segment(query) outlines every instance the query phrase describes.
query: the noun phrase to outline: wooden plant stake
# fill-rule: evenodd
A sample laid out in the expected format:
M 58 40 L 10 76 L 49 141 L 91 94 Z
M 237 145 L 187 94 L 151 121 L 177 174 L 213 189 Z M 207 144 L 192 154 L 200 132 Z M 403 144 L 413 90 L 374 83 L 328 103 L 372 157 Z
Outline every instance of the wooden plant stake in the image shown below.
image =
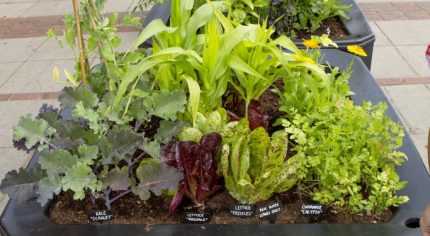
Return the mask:
M 79 53 L 80 65 L 81 69 L 81 73 L 83 85 L 84 90 L 85 90 L 87 86 L 86 71 L 85 60 L 84 49 L 84 45 L 83 38 L 80 25 L 80 19 L 78 7 L 78 0 L 72 0 L 73 2 L 74 18 L 75 16 L 76 22 L 77 35 L 78 41 Z

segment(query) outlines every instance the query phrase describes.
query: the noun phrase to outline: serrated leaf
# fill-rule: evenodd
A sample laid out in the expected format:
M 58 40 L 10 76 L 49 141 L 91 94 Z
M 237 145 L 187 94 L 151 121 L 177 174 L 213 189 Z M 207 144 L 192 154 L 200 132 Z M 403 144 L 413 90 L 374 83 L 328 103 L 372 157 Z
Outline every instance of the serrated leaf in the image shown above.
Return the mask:
M 47 137 L 55 133 L 55 128 L 49 127 L 48 123 L 44 120 L 38 119 L 33 120 L 28 116 L 22 116 L 18 124 L 13 131 L 13 139 L 17 141 L 22 139 L 26 139 L 25 146 L 30 149 L 35 145 L 39 143 L 40 144 L 44 144 L 48 141 Z
M 48 176 L 40 180 L 37 186 L 37 188 L 36 193 L 39 195 L 37 201 L 43 206 L 51 199 L 53 198 L 54 194 L 56 195 L 60 193 L 62 188 L 61 182 L 61 178 L 57 175 L 48 175 Z
M 141 146 L 145 140 L 143 137 L 129 130 L 117 130 L 113 129 L 105 136 L 100 138 L 99 145 L 99 150 L 102 157 L 102 164 L 110 164 L 118 162 L 127 158 L 127 156 L 131 155 L 135 152 L 137 148 Z
M 93 110 L 94 109 L 85 108 L 82 101 L 79 101 L 76 105 L 74 110 L 73 111 L 72 116 L 82 118 L 88 121 L 89 127 L 97 134 L 103 134 L 108 129 L 107 125 L 101 122 L 99 122 L 101 119 L 100 114 Z
M 85 196 L 85 190 L 87 189 L 96 190 L 100 190 L 101 184 L 97 181 L 97 177 L 92 171 L 90 167 L 82 163 L 78 163 L 78 164 L 69 169 L 66 173 L 62 180 L 62 183 L 64 191 L 71 190 L 75 193 L 73 198 L 76 200 L 82 200 Z
M 36 196 L 35 190 L 37 185 L 40 180 L 46 176 L 46 173 L 39 166 L 35 166 L 37 167 L 27 170 L 22 169 L 24 168 L 20 168 L 19 171 L 13 170 L 8 172 L 5 177 L 2 181 L 0 186 L 0 190 L 3 194 L 7 194 L 11 198 L 20 203 L 27 201 L 32 198 Z
M 156 159 L 160 159 L 160 143 L 156 141 L 151 141 L 153 142 L 145 142 L 141 147 L 145 152 L 153 158 Z
M 129 170 L 127 166 L 125 166 L 121 168 L 121 169 L 117 167 L 109 171 L 109 172 L 106 177 L 103 181 L 103 189 L 105 189 L 109 188 L 113 191 L 117 191 L 126 190 L 130 187 L 131 183 L 131 180 L 129 176 Z
M 88 90 L 85 90 L 81 87 L 76 88 L 66 87 L 61 92 L 58 99 L 60 103 L 61 108 L 74 108 L 77 103 L 81 101 L 85 108 L 91 108 L 95 107 L 98 103 L 98 99 L 96 95 L 92 91 Z
M 78 159 L 76 156 L 72 156 L 68 151 L 60 149 L 55 149 L 51 150 L 46 150 L 42 151 L 39 161 L 39 165 L 40 164 L 42 169 L 44 169 L 49 173 L 58 174 L 62 174 L 64 173 L 77 163 Z
M 140 17 L 133 17 L 130 13 L 126 13 L 128 14 L 125 14 L 121 21 L 122 26 L 123 25 L 138 26 L 142 25 L 141 24 L 140 20 L 141 21 Z
M 159 162 L 153 159 L 144 159 L 137 170 L 136 175 L 140 182 L 138 186 L 133 189 L 134 193 L 139 195 L 142 200 L 146 200 L 150 197 L 149 190 L 157 196 L 161 195 L 163 190 L 175 190 L 178 186 L 179 181 L 183 180 L 183 175 L 180 171 L 175 168 Z
M 92 165 L 97 158 L 98 156 L 98 146 L 94 146 L 82 145 L 78 147 L 79 159 L 80 162 L 85 164 L 88 165 Z
M 147 110 L 151 111 L 152 114 L 158 117 L 169 120 L 175 121 L 177 117 L 177 113 L 183 113 L 185 110 L 185 106 L 187 102 L 187 99 L 184 91 L 180 90 L 172 93 L 166 90 L 160 91 L 162 92 L 152 94 L 144 100 L 144 104 Z
M 157 130 L 157 134 L 155 135 L 155 139 L 161 143 L 165 143 L 170 140 L 174 137 L 178 135 L 182 128 L 185 124 L 183 121 L 173 121 L 163 120 L 160 122 L 160 126 Z

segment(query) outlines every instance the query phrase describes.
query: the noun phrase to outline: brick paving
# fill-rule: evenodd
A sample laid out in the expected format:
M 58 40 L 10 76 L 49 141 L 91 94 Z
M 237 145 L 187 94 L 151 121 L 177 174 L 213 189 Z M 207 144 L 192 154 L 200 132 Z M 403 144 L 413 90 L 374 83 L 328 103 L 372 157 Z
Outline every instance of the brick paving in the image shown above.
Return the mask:
M 24 38 L 39 37 L 45 36 L 47 31 L 51 28 L 58 30 L 64 30 L 64 25 L 63 20 L 64 16 L 60 15 L 56 16 L 48 16 L 26 17 L 4 18 L 0 18 L 0 39 Z M 140 29 L 136 27 L 132 27 L 120 26 L 118 28 L 118 32 L 130 32 L 139 31 Z M 146 17 L 147 12 L 142 12 L 134 15 L 139 16 L 143 19 Z M 121 12 L 123 13 L 119 13 L 119 17 L 123 16 L 126 12 Z
M 417 20 L 430 19 L 430 2 L 376 2 L 372 3 L 359 3 L 359 5 L 365 15 L 369 21 L 381 21 L 404 20 Z

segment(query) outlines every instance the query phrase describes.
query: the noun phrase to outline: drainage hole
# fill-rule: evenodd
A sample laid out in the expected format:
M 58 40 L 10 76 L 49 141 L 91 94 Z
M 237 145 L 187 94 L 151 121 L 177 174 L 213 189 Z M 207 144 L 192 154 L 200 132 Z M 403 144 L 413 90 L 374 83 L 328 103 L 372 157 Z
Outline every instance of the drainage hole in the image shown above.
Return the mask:
M 405 225 L 409 228 L 419 228 L 420 226 L 420 219 L 418 218 L 410 218 L 405 221 Z

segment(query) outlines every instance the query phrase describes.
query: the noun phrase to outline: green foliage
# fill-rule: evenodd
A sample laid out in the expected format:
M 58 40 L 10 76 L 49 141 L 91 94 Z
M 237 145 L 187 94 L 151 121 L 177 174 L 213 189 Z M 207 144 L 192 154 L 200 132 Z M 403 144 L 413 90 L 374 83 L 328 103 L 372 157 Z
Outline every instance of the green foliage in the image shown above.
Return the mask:
M 406 182 L 400 181 L 395 167 L 402 164 L 407 158 L 405 154 L 396 150 L 402 146 L 403 130 L 400 126 L 389 119 L 384 113 L 386 105 L 382 103 L 375 106 L 365 102 L 361 107 L 352 105 L 351 101 L 346 99 L 338 101 L 337 106 L 318 108 L 313 112 L 305 114 L 294 113 L 294 120 L 291 122 L 284 120 L 283 124 L 290 135 L 298 144 L 293 148 L 298 154 L 306 157 L 305 179 L 300 183 L 301 189 L 312 196 L 314 200 L 324 204 L 331 204 L 338 207 L 346 207 L 351 213 L 370 212 L 381 212 L 392 206 L 397 206 L 408 201 L 407 196 L 396 196 L 396 192 L 404 187 Z
M 296 38 L 298 31 L 303 31 L 308 33 L 312 33 L 321 26 L 322 21 L 334 16 L 339 16 L 348 19 L 348 15 L 345 13 L 349 10 L 350 6 L 344 5 L 342 0 L 326 0 L 322 1 L 312 0 L 233 0 L 224 0 L 223 3 L 228 12 L 228 18 L 240 23 L 247 24 L 251 24 L 264 21 L 268 19 L 270 24 L 274 24 L 276 28 L 276 35 L 286 35 Z M 195 4 L 195 9 L 207 2 L 199 0 Z
M 19 171 L 13 170 L 7 173 L 5 177 L 2 181 L 0 187 L 0 191 L 4 194 L 8 194 L 9 196 L 13 196 L 13 199 L 16 201 L 21 203 L 27 201 L 33 197 L 34 197 L 38 182 L 43 179 L 46 173 L 39 167 L 41 166 L 37 166 L 29 170 L 25 170 L 22 168 L 19 169 Z
M 143 200 L 148 200 L 151 192 L 157 196 L 159 196 L 165 191 L 172 191 L 177 189 L 179 181 L 183 180 L 183 175 L 181 171 L 164 163 L 160 163 L 160 162 L 154 159 L 144 159 L 140 164 L 137 170 L 136 175 L 139 181 L 139 184 L 131 190 Z
M 319 28 L 321 24 L 324 20 L 334 16 L 339 16 L 348 19 L 346 12 L 349 10 L 350 6 L 344 5 L 342 0 L 326 0 L 322 1 L 308 0 L 287 0 L 283 1 L 277 1 L 275 5 L 272 0 L 270 7 L 270 21 L 275 22 L 279 17 L 279 19 L 275 24 L 277 31 L 279 35 L 287 33 L 289 35 L 293 37 L 297 37 L 297 31 L 303 30 L 309 33 L 312 33 Z
M 221 133 L 224 139 L 224 145 L 222 150 L 221 167 L 227 189 L 232 196 L 238 201 L 251 204 L 268 199 L 275 193 L 280 193 L 286 191 L 295 185 L 302 175 L 304 159 L 303 155 L 296 155 L 287 159 L 288 140 L 288 136 L 286 132 L 282 131 L 275 132 L 270 139 L 266 131 L 261 127 L 250 132 L 247 120 L 244 119 L 238 122 L 231 122 Z
M 348 84 L 348 80 L 351 74 L 350 67 L 346 70 L 340 73 L 338 68 L 331 69 L 328 78 L 320 77 L 317 73 L 312 73 L 309 69 L 302 67 L 287 71 L 286 75 L 282 78 L 284 86 L 282 87 L 282 91 L 276 87 L 275 89 L 280 99 L 280 110 L 286 112 L 288 118 L 293 119 L 291 111 L 295 111 L 299 114 L 305 114 L 312 113 L 321 108 L 334 106 L 338 101 L 343 99 L 348 96 L 353 95 Z
M 55 133 L 55 129 L 49 126 L 45 120 L 33 120 L 28 116 L 24 116 L 20 118 L 18 125 L 14 128 L 13 132 L 13 136 L 14 140 L 18 141 L 25 138 L 25 146 L 29 149 L 33 148 L 34 146 L 38 144 L 40 150 L 52 144 L 49 137 Z

